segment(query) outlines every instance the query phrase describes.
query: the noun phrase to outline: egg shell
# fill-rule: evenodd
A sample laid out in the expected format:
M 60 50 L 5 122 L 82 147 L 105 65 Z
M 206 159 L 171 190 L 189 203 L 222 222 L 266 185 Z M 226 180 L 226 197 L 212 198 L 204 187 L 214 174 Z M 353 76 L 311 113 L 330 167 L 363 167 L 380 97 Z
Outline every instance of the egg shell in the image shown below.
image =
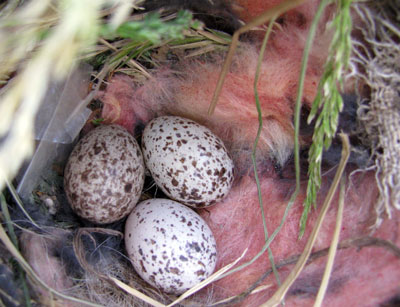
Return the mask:
M 103 224 L 114 222 L 128 215 L 137 203 L 141 194 L 144 182 L 145 172 L 144 162 L 140 148 L 134 137 L 128 133 L 125 129 L 115 125 L 104 125 L 96 128 L 83 137 L 74 148 L 69 157 L 64 174 L 64 188 L 71 207 L 78 215 L 94 223 Z
M 198 208 L 209 206 L 223 199 L 228 193 L 231 188 L 234 177 L 234 165 L 222 141 L 207 128 L 191 120 L 175 116 L 163 116 L 154 119 L 146 125 L 142 138 L 142 146 L 145 162 L 156 183 L 166 195 L 173 199 L 190 206 Z
M 210 276 L 214 271 L 217 259 L 216 243 L 211 230 L 202 218 L 190 208 L 175 201 L 167 199 L 151 199 L 139 203 L 128 217 L 125 228 L 125 246 L 132 263 L 136 271 L 145 281 L 164 292 L 179 295 Z

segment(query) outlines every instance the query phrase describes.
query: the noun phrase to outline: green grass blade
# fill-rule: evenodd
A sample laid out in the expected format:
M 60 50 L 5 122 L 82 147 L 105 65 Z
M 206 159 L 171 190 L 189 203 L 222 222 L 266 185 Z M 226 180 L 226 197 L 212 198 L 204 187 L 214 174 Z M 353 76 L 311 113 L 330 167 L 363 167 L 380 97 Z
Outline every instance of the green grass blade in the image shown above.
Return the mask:
M 317 112 L 321 111 L 316 119 L 313 137 L 313 142 L 309 151 L 309 179 L 307 189 L 307 194 L 300 222 L 300 230 L 299 237 L 301 238 L 304 233 L 308 215 L 312 205 L 316 203 L 316 196 L 321 184 L 321 165 L 323 150 L 329 148 L 337 129 L 339 114 L 343 107 L 343 101 L 337 85 L 343 84 L 343 78 L 342 73 L 347 67 L 350 58 L 351 46 L 351 33 L 352 23 L 350 13 L 350 7 L 352 0 L 337 0 L 337 13 L 332 23 L 335 29 L 325 69 L 318 88 L 318 93 L 312 107 L 308 122 L 310 122 L 317 116 Z M 320 8 L 325 6 L 331 1 L 325 0 L 320 3 Z M 316 13 L 313 23 L 318 18 Z
M 263 60 L 264 54 L 268 40 L 274 24 L 276 17 L 273 17 L 270 22 L 262 44 L 258 60 L 254 83 L 254 88 L 255 100 L 258 116 L 258 120 L 259 124 L 256 137 L 253 145 L 252 158 L 255 179 L 257 184 L 258 198 L 262 215 L 263 225 L 265 237 L 265 240 L 268 241 L 268 232 L 266 222 L 264 209 L 263 205 L 262 194 L 257 168 L 256 161 L 256 153 L 259 140 L 262 131 L 263 125 L 262 114 L 257 87 L 257 85 L 259 78 L 261 66 Z M 271 266 L 278 284 L 279 285 L 281 284 L 280 280 L 279 275 L 276 268 L 272 251 L 268 246 L 268 253 Z

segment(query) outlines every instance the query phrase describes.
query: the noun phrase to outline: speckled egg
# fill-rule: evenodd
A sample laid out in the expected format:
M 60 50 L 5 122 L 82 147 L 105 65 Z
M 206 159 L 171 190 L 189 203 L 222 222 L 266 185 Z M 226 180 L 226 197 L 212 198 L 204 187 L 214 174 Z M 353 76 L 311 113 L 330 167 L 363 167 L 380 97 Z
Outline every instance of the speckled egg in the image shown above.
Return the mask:
M 134 137 L 121 127 L 114 125 L 104 125 L 96 128 L 83 137 L 74 148 L 68 160 L 64 174 L 64 188 L 71 207 L 78 215 L 94 223 L 103 224 L 114 222 L 128 215 L 137 203 L 143 187 L 145 169 L 142 154 L 139 146 Z
M 231 188 L 234 177 L 234 165 L 222 141 L 207 128 L 191 120 L 174 116 L 163 116 L 154 119 L 146 125 L 142 138 L 142 146 L 145 162 L 157 185 L 171 198 L 187 205 L 199 208 L 211 205 L 225 197 Z
M 150 284 L 164 292 L 179 295 L 205 279 L 212 274 L 215 268 L 217 258 L 216 245 L 212 232 L 203 219 L 191 209 L 175 201 L 167 199 L 151 199 L 139 203 L 128 217 L 125 228 L 125 246 L 134 268 L 141 277 Z

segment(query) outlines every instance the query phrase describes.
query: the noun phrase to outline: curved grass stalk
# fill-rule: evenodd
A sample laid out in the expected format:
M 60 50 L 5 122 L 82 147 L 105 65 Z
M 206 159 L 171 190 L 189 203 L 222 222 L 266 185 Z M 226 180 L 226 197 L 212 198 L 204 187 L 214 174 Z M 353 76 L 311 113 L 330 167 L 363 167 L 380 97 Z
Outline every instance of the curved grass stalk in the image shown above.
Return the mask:
M 255 27 L 259 26 L 269 21 L 276 16 L 278 16 L 289 10 L 298 6 L 306 0 L 286 0 L 267 11 L 258 16 L 235 32 L 232 38 L 231 44 L 219 77 L 217 83 L 212 100 L 209 107 L 208 112 L 209 116 L 213 114 L 218 101 L 219 96 L 222 90 L 223 84 L 226 76 L 228 72 L 233 59 L 234 54 L 237 48 L 239 41 L 239 36 Z
M 63 294 L 52 288 L 47 286 L 40 278 L 32 268 L 25 260 L 7 235 L 1 224 L 0 227 L 0 241 L 4 244 L 7 249 L 14 257 L 24 270 L 30 277 L 34 281 L 41 287 L 46 290 L 53 295 L 63 299 L 81 304 L 82 306 L 86 306 L 101 307 L 101 305 L 90 302 L 73 297 Z
M 266 303 L 261 306 L 266 307 L 270 307 L 277 306 L 283 299 L 289 289 L 301 272 L 305 265 L 311 253 L 312 249 L 317 237 L 322 224 L 330 205 L 338 186 L 341 178 L 344 172 L 345 167 L 347 163 L 348 158 L 350 154 L 350 146 L 348 136 L 345 134 L 340 134 L 343 143 L 342 156 L 341 160 L 331 186 L 325 199 L 317 220 L 312 232 L 308 240 L 303 252 L 300 257 L 295 266 L 290 273 L 281 286 L 274 294 Z
M 0 195 L 1 206 L 1 210 L 3 214 L 8 232 L 11 240 L 14 245 L 16 249 L 19 249 L 18 239 L 17 239 L 8 209 L 8 205 L 3 194 Z M 27 307 L 31 307 L 30 299 L 31 301 L 30 296 L 24 272 L 19 264 L 18 266 L 17 264 L 17 269 L 25 298 L 25 302 Z
M 268 233 L 265 216 L 261 188 L 259 179 L 258 174 L 256 162 L 256 153 L 259 140 L 262 131 L 263 125 L 262 112 L 260 104 L 257 86 L 259 78 L 261 66 L 263 59 L 267 43 L 277 16 L 273 16 L 270 22 L 263 41 L 258 59 L 254 82 L 254 91 L 256 108 L 257 108 L 259 126 L 258 127 L 257 134 L 253 145 L 252 156 L 252 160 L 254 172 L 255 180 L 257 185 L 258 197 L 260 207 L 262 216 L 263 226 L 266 242 L 268 239 Z M 279 275 L 274 262 L 274 258 L 270 247 L 268 247 L 268 253 L 271 264 L 277 282 L 280 286 L 280 280 Z
M 240 34 L 245 32 L 256 26 L 260 25 L 272 19 L 286 11 L 301 4 L 304 0 L 300 1 L 285 1 L 280 5 L 264 13 L 248 24 L 237 31 L 232 38 L 232 42 L 229 49 L 228 54 L 223 66 L 212 101 L 208 110 L 209 114 L 212 114 L 216 106 L 219 95 L 226 75 L 229 69 L 235 51 L 238 43 L 238 39 Z M 296 199 L 300 189 L 300 173 L 299 150 L 299 145 L 298 138 L 299 134 L 300 116 L 301 99 L 298 98 L 295 115 L 295 142 L 294 142 L 296 177 L 296 188 L 289 201 L 279 225 L 268 239 L 266 235 L 266 242 L 254 258 L 243 264 L 220 276 L 221 279 L 236 272 L 241 270 L 255 262 L 258 258 L 262 256 L 269 247 L 271 243 L 279 232 L 286 220 L 288 214 Z M 304 84 L 305 69 L 306 64 L 302 66 L 301 75 L 300 79 L 302 79 L 301 84 Z M 260 186 L 258 181 L 257 184 L 258 191 L 260 194 Z M 302 86 L 299 85 L 299 92 L 302 93 Z M 262 117 L 261 119 L 261 125 L 262 123 Z M 263 219 L 265 221 L 264 216 Z
M 316 31 L 318 23 L 324 9 L 330 0 L 323 0 L 319 6 L 310 28 L 303 54 L 298 87 L 294 118 L 294 124 L 295 128 L 294 135 L 294 159 L 296 175 L 296 186 L 294 191 L 289 200 L 280 223 L 275 230 L 267 240 L 258 254 L 252 259 L 221 276 L 223 278 L 240 270 L 241 270 L 255 262 L 269 247 L 271 243 L 282 228 L 285 222 L 289 212 L 294 204 L 300 189 L 300 154 L 299 135 L 300 121 L 301 99 L 302 101 L 304 83 L 309 54 Z M 228 61 L 228 57 L 224 64 L 225 66 Z M 274 15 L 268 17 L 273 19 Z M 232 45 L 234 41 L 232 38 Z

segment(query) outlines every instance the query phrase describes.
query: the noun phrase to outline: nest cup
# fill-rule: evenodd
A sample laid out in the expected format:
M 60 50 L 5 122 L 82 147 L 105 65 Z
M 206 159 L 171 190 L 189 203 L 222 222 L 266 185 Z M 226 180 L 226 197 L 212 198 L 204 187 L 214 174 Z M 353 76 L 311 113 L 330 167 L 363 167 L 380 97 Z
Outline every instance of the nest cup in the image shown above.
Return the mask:
M 169 37 L 149 45 L 148 40 L 138 41 L 139 49 L 130 49 L 132 42 L 125 38 L 114 41 L 106 36 L 96 37 L 100 27 L 112 29 L 121 24 L 124 17 L 129 19 L 130 9 L 122 0 L 114 7 L 107 0 L 95 4 L 85 1 L 69 8 L 55 10 L 37 0 L 28 5 L 12 6 L 11 1 L 0 9 L 0 35 L 11 31 L 16 34 L 16 45 L 5 43 L 0 55 L 6 63 L 1 71 L 1 106 L 6 118 L 0 126 L 3 146 L 0 150 L 1 187 L 6 188 L 2 202 L 2 221 L 7 227 L 7 235 L 3 230 L 0 234 L 3 243 L 0 247 L 0 271 L 4 273 L 0 279 L 0 284 L 7 294 L 0 293 L 0 299 L 8 306 L 17 306 L 19 302 L 62 306 L 66 305 L 139 306 L 163 306 L 175 301 L 178 296 L 164 293 L 143 281 L 134 270 L 126 254 L 122 236 L 124 220 L 103 226 L 81 219 L 72 212 L 62 187 L 62 172 L 69 154 L 79 138 L 97 124 L 110 124 L 98 115 L 103 107 L 98 98 L 113 74 L 127 74 L 136 88 L 143 84 L 146 78 L 153 78 L 148 71 L 164 61 L 174 63 L 185 57 L 199 57 L 202 61 L 207 60 L 208 52 L 226 52 L 231 35 L 191 27 L 181 30 L 183 37 L 174 46 L 168 45 Z M 382 175 L 377 183 L 381 192 L 377 207 L 376 228 L 382 223 L 384 214 L 396 216 L 399 202 L 399 180 L 398 115 L 394 88 L 398 82 L 398 58 L 386 57 L 386 53 L 393 54 L 393 37 L 385 33 L 385 24 L 372 26 L 370 16 L 381 16 L 390 23 L 393 19 L 391 4 L 356 5 L 355 10 L 361 25 L 370 27 L 361 30 L 363 39 L 368 40 L 378 32 L 387 49 L 382 50 L 380 42 L 373 43 L 366 56 L 357 52 L 352 61 L 364 68 L 356 71 L 356 82 L 363 80 L 372 71 L 372 78 L 368 77 L 366 83 L 371 92 L 370 103 L 359 108 L 363 132 L 362 144 L 370 147 L 375 165 Z M 213 288 L 193 294 L 181 304 L 188 306 L 209 305 L 214 304 Z M 30 24 L 23 20 L 35 20 L 43 18 L 42 23 L 34 23 L 34 33 L 45 36 L 37 46 L 37 56 L 33 57 L 26 43 L 29 34 L 26 28 Z M 151 181 L 147 181 L 140 200 L 165 195 Z M 138 122 L 143 121 L 132 134 L 140 141 L 140 133 L 147 118 L 138 112 Z M 143 30 L 137 35 L 146 35 L 146 19 L 139 9 L 133 17 L 143 21 Z M 380 74 L 383 68 L 392 70 L 395 77 L 390 82 Z M 168 10 L 177 8 L 166 5 L 165 20 L 177 18 L 175 12 L 170 15 Z M 236 20 L 223 28 L 233 32 L 240 24 Z M 143 56 L 147 48 L 152 50 L 153 61 Z M 18 261 L 16 268 L 8 265 L 10 258 Z M 50 48 L 56 42 L 65 46 L 55 50 Z M 377 59 L 375 68 L 370 66 L 372 59 Z M 15 178 L 16 192 L 11 183 L 11 178 Z M 17 26 L 8 25 L 9 20 L 16 21 Z M 387 113 L 379 111 L 384 103 Z M 154 91 L 163 92 L 165 88 L 154 88 Z M 133 1 L 133 6 L 140 6 L 139 1 Z M 211 121 L 207 124 L 211 126 L 219 124 Z M 21 278 L 22 288 L 15 277 Z M 242 302 L 240 297 L 231 302 Z M 67 40 L 63 45 L 59 38 Z M 149 7 L 155 4 L 148 0 Z M 45 266 L 48 272 L 40 271 Z M 41 81 L 36 75 L 44 76 Z M 225 12 L 223 16 L 233 17 Z M 285 158 L 291 155 L 285 152 Z

